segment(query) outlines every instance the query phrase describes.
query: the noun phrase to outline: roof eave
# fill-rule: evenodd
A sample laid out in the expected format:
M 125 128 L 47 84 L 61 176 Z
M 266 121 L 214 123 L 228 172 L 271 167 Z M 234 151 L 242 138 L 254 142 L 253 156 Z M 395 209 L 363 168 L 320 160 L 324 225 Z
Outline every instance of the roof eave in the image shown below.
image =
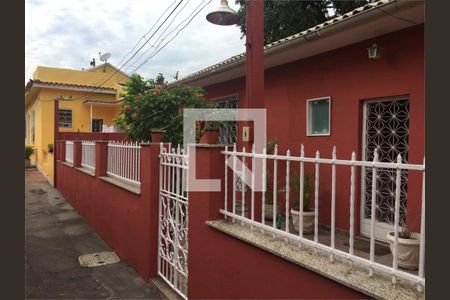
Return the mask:
M 389 2 L 384 2 L 365 10 L 363 10 L 357 14 L 342 19 L 336 22 L 332 20 L 323 23 L 311 29 L 306 30 L 300 33 L 280 40 L 266 46 L 264 51 L 265 63 L 265 69 L 276 66 L 274 65 L 270 66 L 266 65 L 267 59 L 276 54 L 284 53 L 284 51 L 293 47 L 298 47 L 304 44 L 309 43 L 313 40 L 322 39 L 326 39 L 327 37 L 346 30 L 359 24 L 368 23 L 393 10 L 399 11 L 405 8 L 410 8 L 421 5 L 423 6 L 423 2 L 419 1 L 393 1 Z M 196 85 L 205 78 L 232 70 L 244 65 L 246 60 L 245 53 L 236 56 L 242 56 L 231 63 L 226 63 L 222 62 L 216 65 L 224 64 L 215 68 L 214 65 L 207 68 L 213 68 L 214 69 L 203 72 L 200 70 L 198 75 L 191 74 L 186 77 L 174 82 L 170 83 L 171 86 L 181 84 Z M 235 74 L 241 74 L 242 69 L 240 73 L 235 70 Z M 239 78 L 236 76 L 230 79 Z M 245 72 L 241 76 L 245 76 Z M 297 58 L 302 59 L 303 57 Z

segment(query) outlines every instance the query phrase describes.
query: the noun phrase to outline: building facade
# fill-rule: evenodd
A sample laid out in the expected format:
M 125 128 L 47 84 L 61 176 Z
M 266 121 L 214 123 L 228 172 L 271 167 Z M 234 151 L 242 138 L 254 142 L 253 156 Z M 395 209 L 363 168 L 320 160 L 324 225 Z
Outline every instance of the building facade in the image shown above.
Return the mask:
M 53 183 L 53 157 L 52 146 L 54 142 L 54 126 L 58 123 L 58 132 L 101 132 L 104 127 L 113 125 L 113 121 L 118 115 L 120 107 L 120 94 L 123 84 L 128 80 L 128 76 L 111 65 L 107 63 L 87 70 L 76 70 L 38 66 L 25 89 L 25 122 L 26 126 L 25 139 L 25 144 L 34 147 L 34 152 L 31 158 L 39 170 Z M 58 99 L 58 113 L 59 119 L 55 121 L 55 99 Z
M 374 5 L 360 8 L 352 13 L 265 46 L 265 77 L 264 106 L 267 110 L 267 139 L 278 141 L 280 153 L 285 153 L 288 148 L 293 155 L 300 155 L 300 145 L 304 143 L 306 156 L 313 157 L 318 150 L 322 157 L 330 158 L 335 145 L 338 157 L 350 160 L 353 150 L 359 160 L 372 160 L 376 148 L 381 162 L 395 162 L 400 153 L 404 162 L 422 164 L 425 155 L 424 82 L 424 7 L 421 1 L 380 1 Z M 245 86 L 245 54 L 241 54 L 192 74 L 172 84 L 179 83 L 203 87 L 212 101 L 237 101 L 239 107 L 243 107 L 246 95 Z M 392 231 L 394 212 L 395 176 L 389 173 L 381 173 L 378 183 L 376 235 L 379 240 L 385 240 L 387 232 Z M 402 179 L 401 218 L 414 230 L 418 230 L 420 223 L 420 176 L 408 175 L 404 172 Z M 360 212 L 357 217 L 358 233 L 368 236 L 370 232 L 370 196 L 371 177 L 360 169 L 357 208 Z M 336 227 L 346 232 L 349 227 L 349 174 L 345 170 L 338 177 Z M 321 174 L 320 199 L 320 223 L 330 224 L 331 181 L 329 170 L 322 170 Z M 369 56 L 369 49 L 375 44 L 380 55 L 375 58 Z M 239 142 L 240 131 L 236 130 L 237 135 L 234 140 Z

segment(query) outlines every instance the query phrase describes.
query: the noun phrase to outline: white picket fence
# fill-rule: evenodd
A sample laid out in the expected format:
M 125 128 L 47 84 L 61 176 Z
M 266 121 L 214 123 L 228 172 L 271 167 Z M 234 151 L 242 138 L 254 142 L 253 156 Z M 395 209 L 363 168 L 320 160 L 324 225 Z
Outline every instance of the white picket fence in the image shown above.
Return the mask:
M 278 145 L 274 150 L 274 154 L 267 154 L 265 148 L 261 153 L 250 152 L 246 152 L 244 147 L 239 153 L 235 144 L 231 151 L 227 148 L 222 152 L 225 156 L 225 190 L 224 209 L 219 210 L 225 217 L 231 217 L 233 221 L 237 220 L 250 225 L 254 228 L 259 228 L 274 235 L 293 240 L 303 245 L 324 251 L 329 255 L 331 262 L 337 257 L 344 258 L 367 268 L 370 276 L 375 270 L 391 276 L 394 283 L 397 277 L 402 278 L 416 284 L 420 291 L 425 287 L 424 269 L 425 247 L 425 164 L 410 164 L 402 163 L 402 159 L 399 155 L 396 163 L 378 162 L 376 149 L 373 161 L 357 161 L 354 151 L 350 160 L 337 159 L 335 147 L 332 154 L 332 158 L 321 158 L 318 150 L 315 157 L 305 157 L 303 145 L 301 147 L 301 157 L 291 156 L 289 149 L 285 155 L 278 154 Z M 356 167 L 371 168 L 373 178 L 377 178 L 377 172 L 381 169 L 389 169 L 396 174 L 395 188 L 394 229 L 394 241 L 392 266 L 388 266 L 375 261 L 375 214 L 377 186 L 373 183 L 371 189 L 372 193 L 371 202 L 372 212 L 370 218 L 371 225 L 370 246 L 370 255 L 369 259 L 354 255 L 355 209 L 355 199 L 356 171 Z M 405 170 L 422 172 L 422 199 L 419 268 L 417 275 L 398 269 L 397 255 L 399 247 L 401 175 Z M 279 180 L 277 176 L 277 163 L 282 161 L 285 168 L 285 176 L 280 177 L 285 184 L 284 188 L 285 196 L 281 210 L 285 212 L 285 229 L 277 229 L 275 221 L 268 225 L 265 221 L 265 192 L 261 193 L 262 221 L 256 221 L 254 213 L 255 185 L 255 176 L 253 172 L 250 178 L 245 179 L 245 172 L 240 169 L 233 172 L 232 203 L 232 211 L 228 210 L 228 172 L 227 160 L 231 157 L 233 169 L 236 170 L 237 161 L 245 166 L 245 159 L 251 160 L 251 165 L 254 166 L 257 159 L 262 160 L 262 174 L 266 174 L 268 160 L 273 166 L 273 184 L 274 188 L 273 203 L 277 203 L 277 194 L 276 190 Z M 319 165 L 331 165 L 331 241 L 329 246 L 319 242 L 319 210 L 315 209 L 314 226 L 314 236 L 313 240 L 303 237 L 303 215 L 304 167 L 305 162 L 314 164 L 315 169 L 313 181 L 315 190 L 311 190 L 311 201 L 317 209 L 319 205 Z M 351 170 L 349 182 L 350 188 L 349 203 L 350 213 L 349 252 L 336 249 L 335 240 L 336 200 L 336 166 L 349 166 Z M 289 222 L 291 222 L 289 214 L 290 184 L 290 169 L 294 164 L 298 164 L 300 179 L 299 204 L 300 212 L 299 229 L 298 233 L 289 233 Z M 251 188 L 249 201 L 246 205 L 245 183 L 239 191 L 237 185 L 237 176 Z M 240 212 L 236 212 L 236 193 L 241 193 L 241 205 Z M 267 187 L 266 176 L 262 175 L 262 186 Z M 277 213 L 277 205 L 273 205 L 273 211 L 274 220 Z M 249 212 L 244 208 L 248 207 Z
M 65 161 L 71 164 L 73 164 L 73 157 L 74 149 L 74 145 L 73 141 L 67 141 L 66 139 L 65 148 Z
M 82 149 L 81 166 L 90 170 L 95 170 L 95 142 L 91 141 L 82 141 Z
M 108 154 L 107 171 L 107 175 L 133 185 L 140 186 L 140 159 L 141 147 L 138 142 L 126 142 L 110 141 L 108 144 Z

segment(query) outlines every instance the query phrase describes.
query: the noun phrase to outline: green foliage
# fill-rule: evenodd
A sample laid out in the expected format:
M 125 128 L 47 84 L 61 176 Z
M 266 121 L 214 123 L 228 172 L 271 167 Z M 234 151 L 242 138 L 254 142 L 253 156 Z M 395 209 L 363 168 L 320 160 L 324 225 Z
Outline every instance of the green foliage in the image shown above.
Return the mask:
M 329 9 L 334 9 L 337 15 L 341 15 L 374 0 L 354 0 L 350 1 L 332 0 L 310 1 L 287 0 L 279 1 L 269 1 L 265 0 L 265 4 L 264 28 L 265 44 L 271 43 L 283 38 L 297 33 L 312 27 L 325 21 L 329 18 Z M 237 14 L 240 16 L 240 21 L 237 25 L 240 29 L 243 37 L 247 29 L 245 28 L 246 20 L 246 0 L 236 0 L 235 2 L 241 4 Z
M 303 193 L 303 210 L 306 211 L 310 211 L 311 209 L 311 176 L 309 173 L 305 172 L 304 176 Z M 291 183 L 293 191 L 296 197 L 296 200 L 299 201 L 300 183 L 300 177 L 297 175 L 292 175 L 291 178 Z M 298 205 L 297 208 L 298 210 Z
M 30 146 L 25 146 L 25 159 L 30 159 L 30 157 L 33 153 L 33 148 Z
M 208 108 L 212 106 L 205 98 L 205 92 L 200 88 L 195 88 L 179 85 L 172 87 L 167 86 L 163 77 L 160 73 L 155 80 L 144 80 L 140 75 L 134 74 L 130 78 L 124 88 L 123 103 L 118 117 L 115 122 L 127 135 L 131 139 L 136 141 L 147 140 L 151 138 L 152 129 L 166 130 L 162 140 L 165 142 L 170 142 L 176 145 L 183 143 L 183 108 Z

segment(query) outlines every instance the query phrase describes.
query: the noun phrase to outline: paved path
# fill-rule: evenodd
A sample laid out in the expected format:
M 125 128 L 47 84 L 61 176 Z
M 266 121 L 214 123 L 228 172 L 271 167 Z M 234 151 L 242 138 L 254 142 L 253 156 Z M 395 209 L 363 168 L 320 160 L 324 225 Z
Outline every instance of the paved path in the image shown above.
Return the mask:
M 81 268 L 78 262 L 78 257 L 83 254 L 111 250 L 107 245 L 76 212 L 57 190 L 52 187 L 38 171 L 32 170 L 27 170 L 25 175 L 26 242 L 26 299 L 45 299 L 151 299 L 163 299 L 154 285 L 145 283 L 125 262 L 91 268 Z

